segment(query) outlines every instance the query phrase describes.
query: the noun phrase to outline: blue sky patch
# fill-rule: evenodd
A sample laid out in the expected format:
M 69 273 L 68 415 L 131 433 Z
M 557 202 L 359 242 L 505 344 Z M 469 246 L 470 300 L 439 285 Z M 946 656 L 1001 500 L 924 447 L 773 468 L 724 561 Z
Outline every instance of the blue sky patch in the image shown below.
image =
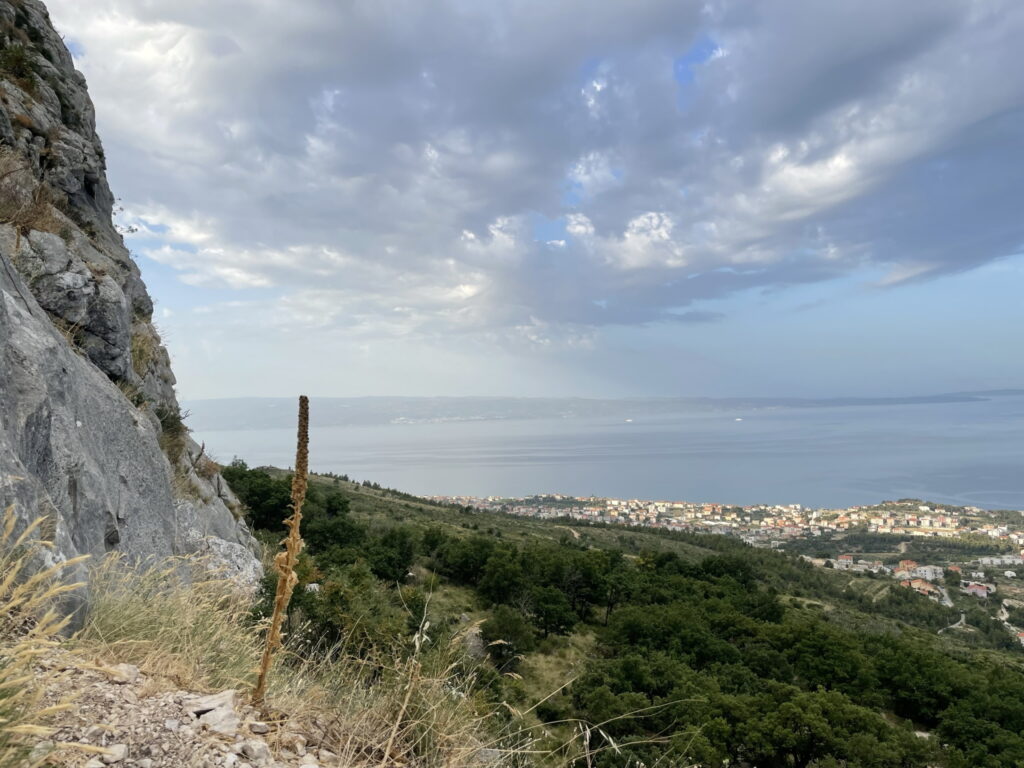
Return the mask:
M 718 47 L 717 43 L 706 35 L 701 35 L 686 53 L 674 59 L 673 64 L 673 75 L 678 83 L 688 85 L 694 81 L 696 68 L 705 63 L 710 59 Z

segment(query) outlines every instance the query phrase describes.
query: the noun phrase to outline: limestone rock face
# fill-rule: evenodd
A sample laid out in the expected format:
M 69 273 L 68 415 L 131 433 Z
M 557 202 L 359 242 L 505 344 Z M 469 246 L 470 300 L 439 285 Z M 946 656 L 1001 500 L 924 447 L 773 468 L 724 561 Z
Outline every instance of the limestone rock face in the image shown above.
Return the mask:
M 181 419 L 169 357 L 152 322 L 153 305 L 138 270 L 113 222 L 114 199 L 105 177 L 105 162 L 84 80 L 39 0 L 0 0 L 0 511 L 12 505 L 23 523 L 47 515 L 46 535 L 55 541 L 54 560 L 118 549 L 134 557 L 203 553 L 250 584 L 261 576 L 256 545 L 238 514 L 241 506 L 202 449 L 190 439 Z

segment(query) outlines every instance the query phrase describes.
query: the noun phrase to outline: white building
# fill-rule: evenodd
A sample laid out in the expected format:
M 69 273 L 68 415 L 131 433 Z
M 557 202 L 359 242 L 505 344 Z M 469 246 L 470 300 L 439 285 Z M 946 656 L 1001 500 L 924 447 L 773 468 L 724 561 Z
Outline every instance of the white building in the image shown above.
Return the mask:
M 1011 566 L 1016 565 L 1024 565 L 1024 558 L 1019 556 L 1007 555 L 1006 556 L 980 557 L 978 562 L 982 565 L 992 565 L 996 566 L 1003 565 Z
M 942 579 L 944 575 L 944 571 L 941 567 L 932 565 L 922 565 L 914 569 L 914 576 L 925 579 L 929 581 L 934 581 Z

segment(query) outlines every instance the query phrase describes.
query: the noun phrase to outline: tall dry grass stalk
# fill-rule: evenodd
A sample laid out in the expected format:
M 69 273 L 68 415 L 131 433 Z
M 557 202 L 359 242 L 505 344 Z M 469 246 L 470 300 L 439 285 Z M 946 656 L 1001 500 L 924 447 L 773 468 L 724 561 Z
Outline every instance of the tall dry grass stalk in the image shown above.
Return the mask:
M 60 616 L 56 610 L 64 594 L 82 587 L 81 583 L 66 584 L 59 581 L 62 571 L 84 560 L 85 556 L 36 570 L 44 552 L 52 545 L 36 538 L 45 518 L 40 518 L 31 523 L 19 534 L 15 534 L 17 519 L 12 505 L 4 511 L 0 529 L 0 768 L 38 764 L 42 761 L 29 762 L 28 758 L 31 742 L 53 735 L 53 730 L 44 724 L 49 716 L 68 707 L 67 703 L 46 707 L 40 706 L 43 680 L 34 664 L 56 644 L 55 638 L 67 625 L 69 618 Z
M 284 541 L 284 550 L 275 556 L 275 567 L 279 575 L 270 626 L 267 632 L 266 643 L 260 663 L 257 683 L 253 691 L 253 703 L 258 706 L 263 704 L 266 692 L 268 675 L 273 661 L 273 653 L 282 646 L 281 627 L 295 586 L 299 581 L 294 569 L 303 545 L 300 533 L 301 513 L 306 494 L 308 475 L 308 449 L 309 405 L 307 396 L 299 396 L 299 409 L 296 462 L 291 491 L 292 514 L 285 522 L 288 533 Z

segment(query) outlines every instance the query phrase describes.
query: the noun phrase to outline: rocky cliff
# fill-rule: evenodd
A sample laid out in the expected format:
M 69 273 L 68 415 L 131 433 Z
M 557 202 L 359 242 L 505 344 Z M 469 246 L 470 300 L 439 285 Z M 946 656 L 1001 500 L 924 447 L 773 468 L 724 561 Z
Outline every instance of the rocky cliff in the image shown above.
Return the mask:
M 41 515 L 48 516 L 44 534 L 55 541 L 54 559 L 119 550 L 138 557 L 194 553 L 210 553 L 243 580 L 254 581 L 260 573 L 254 543 L 239 515 L 239 504 L 211 462 L 189 436 L 176 399 L 169 357 L 152 322 L 153 303 L 112 219 L 114 201 L 105 176 L 105 162 L 86 83 L 38 0 L 0 0 L 0 509 L 13 505 L 22 523 Z

